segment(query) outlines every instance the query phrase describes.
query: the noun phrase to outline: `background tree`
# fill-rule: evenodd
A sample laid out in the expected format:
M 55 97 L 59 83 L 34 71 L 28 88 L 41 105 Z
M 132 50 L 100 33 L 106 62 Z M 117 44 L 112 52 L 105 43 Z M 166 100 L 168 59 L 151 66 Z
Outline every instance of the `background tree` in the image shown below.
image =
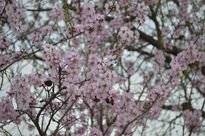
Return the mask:
M 197 0 L 80 0 L 0 0 L 0 65 L 1 79 L 0 86 L 1 90 L 0 109 L 0 129 L 2 134 L 9 135 L 28 135 L 27 131 L 42 136 L 50 135 L 54 136 L 85 135 L 95 136 L 126 135 L 204 135 L 205 115 L 204 107 L 205 103 L 205 52 L 204 39 L 205 25 L 204 21 L 205 13 L 203 6 L 204 2 Z M 8 131 L 11 126 L 16 128 L 15 132 Z

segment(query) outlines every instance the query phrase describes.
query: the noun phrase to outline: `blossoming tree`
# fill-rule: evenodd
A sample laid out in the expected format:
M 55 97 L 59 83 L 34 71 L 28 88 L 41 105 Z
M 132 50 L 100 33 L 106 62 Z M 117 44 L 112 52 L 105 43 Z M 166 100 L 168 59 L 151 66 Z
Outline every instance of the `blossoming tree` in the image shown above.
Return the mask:
M 0 0 L 0 66 L 1 78 L 0 87 L 1 91 L 0 104 L 0 133 L 6 135 L 26 135 L 29 130 L 31 135 L 50 136 L 99 136 L 148 135 L 152 134 L 150 128 L 154 128 L 153 135 L 203 135 L 205 120 L 205 45 L 205 24 L 203 1 L 194 0 L 80 0 Z M 9 131 L 10 126 L 16 127 L 15 131 Z

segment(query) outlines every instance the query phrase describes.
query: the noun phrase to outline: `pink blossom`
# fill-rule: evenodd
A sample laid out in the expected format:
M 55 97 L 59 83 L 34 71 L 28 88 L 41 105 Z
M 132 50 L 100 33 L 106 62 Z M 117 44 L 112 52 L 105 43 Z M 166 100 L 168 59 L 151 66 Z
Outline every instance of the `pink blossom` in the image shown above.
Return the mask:
M 1 51 L 8 49 L 8 48 L 10 45 L 10 40 L 7 38 L 2 37 L 4 36 L 0 36 L 0 50 L 3 50 Z
M 16 119 L 18 115 L 18 114 L 15 110 L 11 101 L 10 98 L 6 97 L 2 97 L 0 103 L 1 110 L 0 111 L 0 121 L 4 122 L 5 123 L 10 120 L 16 120 Z
M 88 16 L 92 16 L 95 12 L 93 4 L 85 2 L 84 1 L 82 12 L 85 17 Z
M 51 14 L 52 19 L 55 21 L 60 21 L 64 19 L 64 15 L 63 10 L 62 8 L 57 8 L 53 10 Z
M 120 2 L 120 6 L 124 7 L 128 5 L 130 2 L 131 4 L 131 0 L 121 0 Z
M 193 111 L 187 110 L 183 112 L 183 119 L 184 117 L 186 127 L 190 130 L 188 131 L 195 132 L 196 132 L 200 129 L 201 125 L 201 121 L 200 119 L 201 115 L 201 111 L 197 110 Z
M 127 42 L 128 43 L 132 41 L 134 37 L 134 35 L 133 31 L 131 31 L 128 27 L 124 26 L 120 28 L 120 31 L 118 35 L 119 35 L 121 41 L 126 43 Z
M 105 6 L 105 10 L 106 14 L 108 14 L 116 12 L 120 11 L 119 10 L 119 5 L 116 3 L 114 3 L 110 1 L 111 2 L 106 3 Z
M 41 34 L 42 36 L 46 35 L 50 33 L 52 29 L 50 26 L 46 26 L 41 29 Z

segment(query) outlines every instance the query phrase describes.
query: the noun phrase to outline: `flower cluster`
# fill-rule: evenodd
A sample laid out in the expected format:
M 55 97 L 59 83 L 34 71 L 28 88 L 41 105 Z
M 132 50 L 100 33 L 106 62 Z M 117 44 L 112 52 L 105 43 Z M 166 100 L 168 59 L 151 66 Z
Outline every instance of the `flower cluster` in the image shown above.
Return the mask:
M 189 18 L 188 7 L 189 3 L 188 5 L 189 1 L 185 0 L 180 0 L 179 3 L 180 3 L 179 10 L 181 17 L 184 21 L 189 21 L 190 17 Z
M 183 119 L 184 117 L 186 127 L 192 132 L 196 132 L 200 129 L 201 125 L 200 116 L 201 118 L 201 111 L 196 110 L 194 111 L 187 110 L 183 112 Z
M 18 114 L 15 110 L 12 103 L 10 98 L 6 97 L 2 97 L 4 98 L 1 98 L 0 105 L 1 108 L 0 113 L 0 122 L 4 122 L 5 123 L 9 120 L 14 120 L 14 123 L 16 119 L 18 115 Z
M 136 36 L 135 33 L 126 26 L 122 26 L 124 27 L 121 27 L 118 35 L 120 39 L 121 42 L 127 44 L 128 44 L 132 41 L 139 38 L 138 36 L 139 36 L 138 32 L 136 32 L 137 34 Z
M 24 78 L 17 78 L 15 81 L 14 85 L 13 85 L 8 93 L 10 94 L 8 95 L 15 99 L 17 105 L 17 109 L 21 111 L 22 109 L 22 111 L 27 110 L 30 108 L 30 105 L 32 101 L 33 97 L 32 98 L 32 93 L 30 92 L 30 88 L 26 77 L 22 77 Z
M 7 4 L 3 6 L 5 10 L 4 10 L 0 13 L 2 13 L 2 16 L 9 18 L 7 19 L 9 22 L 9 24 L 11 28 L 13 31 L 22 32 L 23 30 L 23 26 L 21 20 L 23 17 L 24 19 L 25 13 L 24 15 L 25 11 L 23 8 L 18 8 L 17 5 L 17 1 L 15 0 L 10 0 Z M 3 21 L 2 23 L 0 19 L 0 24 L 1 24 L 5 23 Z
M 172 77 L 172 82 L 173 80 L 175 85 L 172 86 L 177 86 L 179 82 L 179 78 L 181 77 L 183 73 L 181 73 L 185 70 L 187 70 L 189 64 L 192 64 L 197 61 L 202 62 L 201 58 L 203 57 L 203 53 L 200 53 L 198 49 L 197 47 L 196 49 L 196 46 L 191 45 L 189 46 L 183 51 L 178 54 L 175 59 L 172 60 L 170 64 L 171 68 L 171 69 L 167 71 L 167 73 L 168 77 Z
M 60 21 L 64 19 L 64 15 L 63 10 L 62 8 L 57 8 L 53 10 L 51 14 L 52 19 L 55 21 Z
M 115 3 L 111 2 L 109 2 L 105 4 L 105 10 L 106 14 L 109 14 L 114 13 L 119 11 L 119 5 Z
M 148 93 L 147 98 L 147 102 L 145 104 L 145 109 L 147 108 L 149 109 L 150 107 L 150 110 L 147 116 L 147 118 L 151 119 L 155 119 L 159 117 L 160 115 L 161 107 L 166 101 L 170 96 L 171 94 L 169 87 L 169 86 L 162 83 L 160 83 L 156 85 L 155 88 L 151 89 Z
M 10 40 L 8 38 L 4 38 L 1 34 L 0 37 L 0 50 L 3 51 L 7 49 L 8 49 L 8 48 L 10 45 Z
M 156 50 L 155 53 L 156 64 L 157 63 L 155 66 L 155 73 L 157 74 L 161 74 L 161 73 L 164 69 L 165 61 L 165 57 L 162 51 L 160 50 Z

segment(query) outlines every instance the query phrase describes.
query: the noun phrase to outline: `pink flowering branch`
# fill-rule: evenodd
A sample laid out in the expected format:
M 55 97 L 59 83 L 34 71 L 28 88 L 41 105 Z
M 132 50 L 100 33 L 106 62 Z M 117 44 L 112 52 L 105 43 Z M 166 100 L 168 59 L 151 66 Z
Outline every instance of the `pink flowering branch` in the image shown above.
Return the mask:
M 38 49 L 40 50 L 37 50 L 28 54 L 23 55 L 19 57 L 13 61 L 5 67 L 4 68 L 0 70 L 0 72 L 3 72 L 4 71 L 15 63 L 22 60 L 23 59 L 27 58 L 25 57 L 29 57 L 29 56 L 41 51 L 42 51 L 42 49 Z
M 29 3 L 25 1 L 11 0 L 7 1 L 3 0 L 0 4 L 0 23 L 1 27 L 0 34 L 0 54 L 1 90 L 6 91 L 5 96 L 0 97 L 0 116 L 1 130 L 6 134 L 6 127 L 14 123 L 18 132 L 23 135 L 23 131 L 19 125 L 22 121 L 31 130 L 36 129 L 40 136 L 53 135 L 59 136 L 66 135 L 97 135 L 104 136 L 113 134 L 118 135 L 136 135 L 136 127 L 145 126 L 141 132 L 149 131 L 149 120 L 163 121 L 168 128 L 157 134 L 167 134 L 169 129 L 179 121 L 184 120 L 182 135 L 190 135 L 201 132 L 205 117 L 203 109 L 205 105 L 204 95 L 205 83 L 205 70 L 204 36 L 205 28 L 201 14 L 201 8 L 198 1 L 174 0 L 163 1 L 159 0 L 142 0 L 96 1 L 72 0 L 50 1 L 44 0 L 37 3 Z M 171 114 L 176 117 L 170 121 L 166 117 Z M 27 67 L 27 63 L 29 63 L 29 69 L 24 71 Z M 198 106 L 193 102 L 199 102 Z M 159 129 L 153 129 L 156 133 Z M 54 130 L 52 125 L 56 125 Z

